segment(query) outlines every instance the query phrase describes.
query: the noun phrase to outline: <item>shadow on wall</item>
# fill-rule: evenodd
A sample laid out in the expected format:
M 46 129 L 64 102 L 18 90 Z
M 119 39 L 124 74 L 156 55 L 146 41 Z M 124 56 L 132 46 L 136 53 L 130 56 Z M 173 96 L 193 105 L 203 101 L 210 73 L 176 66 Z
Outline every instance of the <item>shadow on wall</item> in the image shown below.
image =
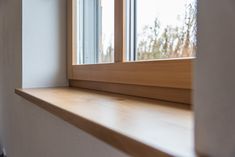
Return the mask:
M 0 157 L 3 157 L 3 153 L 1 143 L 0 146 Z
M 1 144 L 0 145 L 0 157 L 6 157 L 4 154 Z

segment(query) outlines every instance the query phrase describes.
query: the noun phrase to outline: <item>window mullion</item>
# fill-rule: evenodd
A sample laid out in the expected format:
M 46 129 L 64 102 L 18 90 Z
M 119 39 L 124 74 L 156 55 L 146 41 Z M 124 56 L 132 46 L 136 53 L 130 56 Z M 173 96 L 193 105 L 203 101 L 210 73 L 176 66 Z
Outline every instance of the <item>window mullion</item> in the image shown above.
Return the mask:
M 134 56 L 133 58 L 134 62 L 137 58 L 137 3 L 136 1 L 138 0 L 132 0 L 133 2 L 133 19 L 134 17 L 133 21 L 134 19 L 133 25 L 133 29 L 134 27 L 133 32 L 133 40 L 134 44 L 132 45 L 134 45 L 133 50 L 133 56 Z
M 114 53 L 115 59 L 114 57 L 115 63 L 122 62 L 124 61 L 124 29 L 125 25 L 124 18 L 124 6 L 125 0 L 115 0 L 115 18 L 115 26 L 114 43 Z
M 130 0 L 130 8 L 129 15 L 130 13 L 129 17 L 130 15 L 129 33 L 130 37 L 128 38 L 130 38 L 129 45 L 130 43 L 129 50 L 129 54 L 130 56 L 129 61 L 135 61 L 137 56 L 136 55 L 136 41 L 137 37 L 136 34 L 137 20 L 136 15 L 137 17 L 136 8 L 136 0 Z
M 136 32 L 137 28 L 135 27 L 137 27 L 136 22 L 137 24 L 136 4 L 136 0 L 126 0 L 125 5 L 125 41 L 126 39 L 125 46 L 126 56 L 125 56 L 127 61 L 135 61 L 136 59 L 136 42 L 137 36 Z

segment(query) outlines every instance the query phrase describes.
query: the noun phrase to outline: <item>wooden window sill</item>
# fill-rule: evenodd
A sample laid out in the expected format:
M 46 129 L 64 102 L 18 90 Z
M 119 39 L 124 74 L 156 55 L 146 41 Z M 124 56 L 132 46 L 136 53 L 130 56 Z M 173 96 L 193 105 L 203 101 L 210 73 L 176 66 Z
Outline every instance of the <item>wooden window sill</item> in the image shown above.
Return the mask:
M 16 93 L 31 102 L 57 116 L 71 124 L 83 130 L 105 142 L 132 156 L 142 156 L 146 157 L 151 156 L 195 156 L 194 152 L 193 137 L 193 117 L 191 112 L 187 105 L 165 102 L 135 97 L 96 91 L 67 87 L 62 87 L 60 88 L 23 89 L 16 89 Z

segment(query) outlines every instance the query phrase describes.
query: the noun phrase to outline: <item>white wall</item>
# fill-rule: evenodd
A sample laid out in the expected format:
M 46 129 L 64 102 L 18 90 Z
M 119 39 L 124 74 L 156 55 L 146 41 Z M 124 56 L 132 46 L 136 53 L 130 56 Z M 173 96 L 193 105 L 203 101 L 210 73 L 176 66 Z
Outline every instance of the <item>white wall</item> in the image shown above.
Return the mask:
M 23 0 L 23 5 L 20 0 L 0 0 L 0 140 L 6 149 L 8 157 L 80 157 L 126 157 L 127 155 L 106 144 L 81 130 L 76 128 L 14 94 L 14 89 L 21 87 L 36 87 L 59 86 L 67 84 L 66 77 L 66 28 L 65 24 L 66 6 L 66 0 Z
M 23 0 L 23 36 L 23 87 L 34 87 L 57 86 L 62 86 L 67 84 L 66 75 L 66 38 L 66 0 Z
M 196 136 L 196 145 L 197 151 L 208 156 L 219 157 L 235 157 L 235 68 L 235 4 L 235 0 L 199 0 L 198 33 L 198 49 L 196 65 L 195 94 L 195 102 Z

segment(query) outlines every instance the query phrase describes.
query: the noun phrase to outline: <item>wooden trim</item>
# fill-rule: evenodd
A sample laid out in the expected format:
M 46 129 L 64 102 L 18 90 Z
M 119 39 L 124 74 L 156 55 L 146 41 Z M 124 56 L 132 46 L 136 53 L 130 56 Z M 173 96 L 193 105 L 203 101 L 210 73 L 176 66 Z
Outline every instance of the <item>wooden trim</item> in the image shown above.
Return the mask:
M 26 89 L 20 89 L 16 90 L 16 93 L 31 102 L 62 119 L 118 149 L 132 156 L 139 157 L 151 157 L 155 156 L 159 157 L 172 156 L 185 156 L 189 157 L 194 156 L 192 115 L 191 111 L 187 109 L 185 105 L 149 100 L 133 97 L 89 90 L 85 90 L 63 87 L 65 88 Z
M 83 65 L 74 65 L 72 70 L 73 76 L 69 79 L 76 80 L 81 80 L 103 82 L 114 83 L 127 84 L 142 85 L 146 86 L 163 87 L 175 88 L 188 89 L 192 89 L 192 60 L 186 59 L 181 59 L 177 60 L 168 60 L 156 61 L 136 62 L 132 62 L 109 64 Z
M 114 93 L 123 94 L 127 95 L 134 96 L 149 98 L 161 100 L 188 104 L 192 104 L 191 100 L 191 94 L 192 94 L 190 89 L 185 89 L 169 88 L 165 88 L 149 86 L 144 86 L 125 84 L 105 83 L 103 82 L 85 81 L 69 80 L 69 85 L 72 87 L 77 87 L 81 88 L 98 90 L 103 91 Z
M 67 76 L 68 78 L 72 77 L 72 65 L 76 64 L 76 50 L 75 46 L 77 46 L 74 44 L 76 41 L 74 33 L 76 32 L 75 27 L 76 22 L 75 19 L 75 10 L 74 3 L 75 5 L 75 0 L 67 0 L 67 66 Z
M 125 48 L 124 41 L 124 30 L 125 25 L 124 18 L 124 1 L 126 0 L 115 0 L 115 17 L 114 21 L 115 25 L 114 36 L 115 36 L 114 41 L 114 57 L 115 63 L 123 62 L 124 60 L 124 46 Z
M 72 46 L 72 65 L 76 65 L 77 63 L 77 44 L 74 43 L 77 43 L 77 35 L 76 35 L 78 30 L 77 29 L 77 8 L 74 6 L 77 6 L 78 0 L 72 0 L 73 4 L 72 5 L 72 11 L 71 9 L 72 13 L 72 40 L 73 38 L 72 43 L 73 43 Z
M 127 51 L 128 53 L 129 49 L 127 49 L 127 44 L 129 44 L 129 42 L 127 42 L 127 36 L 129 28 L 128 30 L 127 26 L 127 22 L 126 24 L 127 20 L 127 13 L 128 15 L 127 10 L 127 4 L 126 0 L 123 2 L 123 46 L 122 44 L 123 52 L 122 51 L 123 58 L 123 62 L 126 62 L 130 60 L 127 60 Z
M 72 77 L 72 41 L 73 43 L 72 38 L 73 40 L 72 36 L 72 32 L 73 18 L 72 20 L 73 15 L 71 9 L 72 11 L 72 0 L 67 0 L 67 76 L 68 78 Z
M 192 77 L 192 69 L 193 59 L 181 59 L 159 60 L 154 61 L 132 62 L 124 62 L 125 50 L 125 15 L 124 17 L 125 5 L 124 0 L 115 0 L 115 59 L 114 57 L 115 63 L 107 64 L 81 65 L 76 65 L 76 51 L 75 44 L 76 40 L 74 35 L 76 31 L 75 11 L 74 5 L 76 0 L 68 0 L 68 45 L 68 79 L 73 80 L 70 86 L 78 86 L 78 82 L 74 83 L 74 80 L 79 81 L 79 86 L 90 88 L 93 86 L 97 89 L 102 90 L 103 88 L 99 87 L 97 83 L 105 85 L 106 91 L 110 91 L 115 88 L 119 93 L 139 96 L 141 92 L 145 97 L 185 103 L 191 103 Z M 137 92 L 133 90 L 135 89 L 140 92 Z M 92 84 L 88 84 L 89 81 Z M 128 88 L 128 90 L 123 90 Z M 128 91 L 132 93 L 127 93 Z

